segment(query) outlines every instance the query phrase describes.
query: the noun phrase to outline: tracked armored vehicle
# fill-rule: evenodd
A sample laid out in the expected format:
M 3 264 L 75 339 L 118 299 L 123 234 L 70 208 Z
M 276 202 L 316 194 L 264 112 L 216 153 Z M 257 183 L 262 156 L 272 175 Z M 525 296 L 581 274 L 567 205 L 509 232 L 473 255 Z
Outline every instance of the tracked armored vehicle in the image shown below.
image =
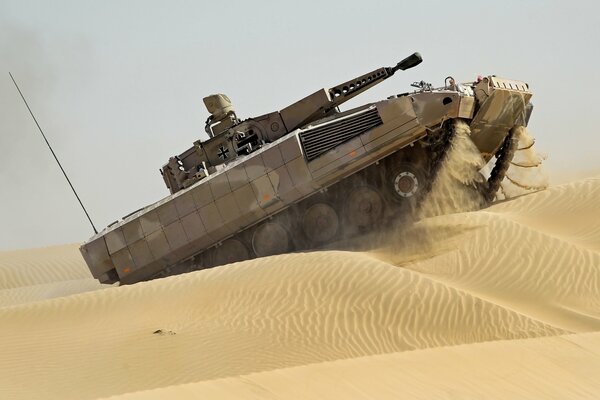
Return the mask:
M 515 129 L 527 124 L 532 108 L 530 102 L 531 94 L 526 83 L 492 76 L 480 77 L 474 82 L 459 84 L 449 76 L 439 89 L 423 81 L 413 84 L 416 90 L 344 111 L 338 109 L 344 102 L 384 81 L 398 71 L 414 67 L 423 60 L 417 52 L 392 67 L 383 67 L 328 89 L 321 89 L 285 108 L 257 117 L 240 120 L 227 96 L 221 94 L 205 97 L 204 102 L 210 114 L 205 127 L 209 140 L 195 142 L 191 148 L 172 158 L 161 168 L 162 177 L 171 195 L 115 222 L 83 244 L 81 251 L 94 277 L 105 283 L 119 282 L 126 284 L 252 258 L 318 247 L 344 237 L 352 237 L 372 230 L 414 208 L 429 190 L 450 144 L 458 120 L 469 125 L 472 140 L 486 162 L 496 156 L 496 163 L 488 179 L 479 189 L 488 201 L 493 200 L 516 148 Z

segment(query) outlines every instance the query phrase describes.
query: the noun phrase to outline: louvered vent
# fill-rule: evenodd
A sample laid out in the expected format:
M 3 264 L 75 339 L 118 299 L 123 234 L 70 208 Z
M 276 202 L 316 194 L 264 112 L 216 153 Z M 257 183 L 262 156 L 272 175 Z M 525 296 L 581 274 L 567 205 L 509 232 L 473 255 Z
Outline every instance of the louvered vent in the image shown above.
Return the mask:
M 302 131 L 299 135 L 306 156 L 309 162 L 340 144 L 349 140 L 356 136 L 382 124 L 382 121 L 375 106 L 364 111 L 334 120 Z

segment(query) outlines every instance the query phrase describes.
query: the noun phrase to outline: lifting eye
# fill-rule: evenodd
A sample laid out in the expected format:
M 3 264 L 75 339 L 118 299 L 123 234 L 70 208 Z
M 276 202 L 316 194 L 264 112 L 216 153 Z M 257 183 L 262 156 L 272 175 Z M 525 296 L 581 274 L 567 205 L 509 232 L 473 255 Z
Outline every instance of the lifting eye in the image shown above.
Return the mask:
M 448 97 L 445 97 L 442 102 L 445 105 L 449 104 L 453 101 L 452 98 Z

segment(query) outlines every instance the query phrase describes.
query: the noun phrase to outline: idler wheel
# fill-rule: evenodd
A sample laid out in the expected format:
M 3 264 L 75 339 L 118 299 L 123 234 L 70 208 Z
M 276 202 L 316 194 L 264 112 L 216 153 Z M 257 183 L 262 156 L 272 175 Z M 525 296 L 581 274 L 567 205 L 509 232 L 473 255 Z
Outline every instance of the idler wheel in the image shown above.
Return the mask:
M 317 243 L 324 243 L 330 241 L 337 235 L 339 228 L 339 220 L 337 212 L 329 204 L 323 203 L 315 203 L 307 209 L 303 216 L 302 223 L 303 230 L 307 238 L 311 241 Z
M 352 190 L 347 197 L 345 210 L 347 222 L 354 228 L 363 228 L 372 226 L 379 222 L 383 216 L 384 202 L 378 191 L 368 186 L 362 186 Z
M 413 201 L 417 199 L 419 193 L 423 190 L 425 185 L 424 178 L 424 174 L 418 166 L 408 163 L 401 163 L 394 166 L 388 180 L 388 188 L 389 188 L 393 198 L 398 202 L 402 202 Z
M 250 255 L 248 250 L 246 246 L 240 241 L 236 239 L 231 238 L 222 242 L 222 244 L 213 250 L 213 265 L 223 265 L 245 260 L 249 259 Z
M 252 236 L 252 247 L 257 257 L 261 257 L 284 253 L 290 250 L 290 242 L 289 235 L 285 228 L 280 224 L 276 222 L 267 222 L 257 227 Z

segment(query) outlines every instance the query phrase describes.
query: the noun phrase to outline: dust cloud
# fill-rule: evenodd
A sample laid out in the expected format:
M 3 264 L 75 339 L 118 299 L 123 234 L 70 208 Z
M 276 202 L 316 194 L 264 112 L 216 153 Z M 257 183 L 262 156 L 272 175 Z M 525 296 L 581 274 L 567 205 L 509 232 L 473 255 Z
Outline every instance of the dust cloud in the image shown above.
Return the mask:
M 470 129 L 467 123 L 459 120 L 455 122 L 455 134 L 452 140 L 449 151 L 443 161 L 430 192 L 423 201 L 418 214 L 418 218 L 423 218 L 452 213 L 470 211 L 481 208 L 485 202 L 477 187 L 484 183 L 485 179 L 479 171 L 484 167 L 485 163 L 479 151 L 470 138 Z
M 487 167 L 479 151 L 470 138 L 470 128 L 464 121 L 457 121 L 455 127 L 456 132 L 451 144 L 450 150 L 445 158 L 430 192 L 424 200 L 417 215 L 419 219 L 445 214 L 477 210 L 486 205 L 485 201 L 478 188 L 484 185 L 491 169 L 496 161 L 494 156 Z M 526 127 L 515 128 L 515 134 L 518 140 L 518 146 L 505 177 L 497 194 L 496 200 L 505 200 L 548 188 L 549 180 L 542 164 L 547 156 L 538 152 L 534 147 L 535 140 L 529 133 Z
M 425 198 L 410 220 L 405 219 L 399 222 L 393 231 L 379 236 L 377 243 L 381 247 L 376 253 L 385 254 L 385 258 L 399 265 L 433 257 L 450 249 L 469 232 L 478 227 L 466 227 L 459 224 L 437 226 L 431 217 L 478 210 L 488 205 L 480 191 L 485 184 L 491 168 L 496 161 L 494 156 L 487 166 L 479 151 L 470 138 L 470 127 L 463 121 L 456 121 L 455 134 L 448 153 L 444 159 L 430 192 Z M 495 200 L 503 200 L 544 189 L 548 187 L 548 178 L 542 167 L 545 156 L 537 152 L 533 147 L 534 140 L 525 127 L 518 127 L 515 133 L 519 141 L 518 148 Z
M 534 145 L 535 140 L 529 133 L 526 127 L 518 127 L 515 133 L 519 141 L 518 148 L 511 163 L 498 195 L 498 199 L 507 199 L 519 196 L 525 194 L 545 189 L 549 186 L 549 178 L 542 164 L 547 158 L 545 154 L 537 152 Z
M 77 157 L 82 152 L 73 150 L 79 133 L 72 118 L 67 124 L 65 113 L 68 92 L 75 93 L 83 89 L 88 69 L 86 40 L 78 37 L 73 38 L 65 34 L 58 37 L 42 32 L 30 23 L 11 19 L 9 13 L 4 13 L 0 3 L 0 157 L 4 165 L 0 170 L 0 192 L 4 195 L 0 218 L 5 229 L 0 230 L 0 249 L 9 249 L 29 247 L 34 243 L 43 244 L 69 242 L 82 239 L 81 232 L 88 232 L 77 209 L 77 204 L 36 126 L 9 76 L 11 72 L 62 163 L 77 187 Z
M 487 181 L 480 171 L 486 165 L 479 151 L 470 138 L 470 128 L 466 122 L 458 120 L 454 122 L 455 134 L 451 142 L 449 150 L 443 160 L 431 189 L 422 202 L 408 217 L 401 217 L 390 231 L 373 234 L 369 240 L 363 238 L 363 243 L 369 243 L 377 257 L 391 261 L 396 265 L 402 265 L 429 258 L 448 251 L 455 246 L 458 241 L 475 228 L 463 226 L 459 224 L 447 225 L 437 225 L 431 217 L 477 210 L 485 206 L 485 201 L 479 189 Z
M 0 63 L 2 74 L 0 81 L 0 128 L 3 132 L 0 136 L 0 151 L 5 167 L 0 170 L 0 177 L 6 173 L 7 178 L 16 174 L 20 164 L 20 155 L 24 154 L 33 142 L 29 135 L 31 129 L 23 133 L 23 121 L 27 121 L 27 128 L 34 127 L 20 98 L 8 74 L 9 70 L 13 74 L 17 82 L 21 82 L 21 87 L 25 82 L 27 87 L 35 87 L 37 95 L 42 98 L 46 98 L 51 91 L 54 79 L 42 79 L 41 70 L 46 70 L 48 75 L 52 75 L 52 68 L 45 68 L 42 64 L 44 49 L 39 37 L 30 31 L 5 21 L 0 20 Z M 31 135 L 34 139 L 40 141 L 39 137 Z M 32 62 L 36 59 L 40 62 Z

